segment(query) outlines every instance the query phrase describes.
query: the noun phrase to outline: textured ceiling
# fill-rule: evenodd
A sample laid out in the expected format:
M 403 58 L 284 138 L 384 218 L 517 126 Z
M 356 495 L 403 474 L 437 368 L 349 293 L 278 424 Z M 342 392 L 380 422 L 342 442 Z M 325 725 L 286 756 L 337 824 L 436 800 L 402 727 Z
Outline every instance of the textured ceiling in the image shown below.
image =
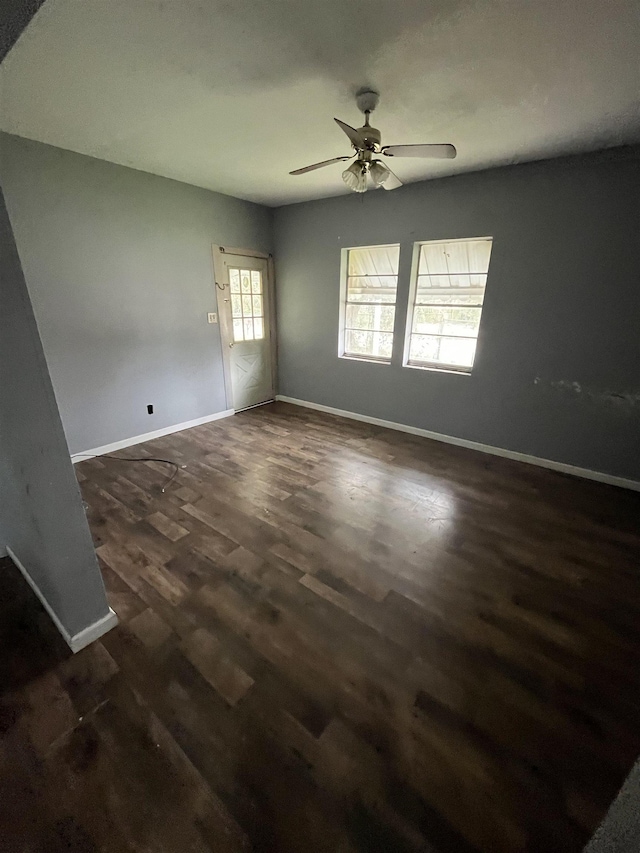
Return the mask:
M 289 177 L 290 169 L 349 152 L 349 143 L 331 119 L 335 115 L 352 124 L 360 124 L 352 93 L 365 83 L 379 89 L 382 99 L 372 122 L 383 131 L 383 143 L 453 142 L 459 149 L 457 161 L 395 160 L 394 169 L 404 182 L 640 140 L 640 0 L 390 0 L 62 0 L 47 0 L 0 67 L 0 130 L 211 189 L 273 205 L 345 192 L 340 164 L 300 177 Z

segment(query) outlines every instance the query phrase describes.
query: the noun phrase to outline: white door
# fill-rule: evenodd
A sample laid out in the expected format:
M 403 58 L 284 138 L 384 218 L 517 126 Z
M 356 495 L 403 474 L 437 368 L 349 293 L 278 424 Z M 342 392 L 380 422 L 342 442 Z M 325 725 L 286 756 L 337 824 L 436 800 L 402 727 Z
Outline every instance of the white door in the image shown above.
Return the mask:
M 226 345 L 229 349 L 229 359 L 233 406 L 236 411 L 274 399 L 274 392 L 268 270 L 267 260 L 263 258 L 235 255 L 224 253 L 222 257 L 225 274 L 225 295 L 224 303 L 227 315 L 225 326 Z

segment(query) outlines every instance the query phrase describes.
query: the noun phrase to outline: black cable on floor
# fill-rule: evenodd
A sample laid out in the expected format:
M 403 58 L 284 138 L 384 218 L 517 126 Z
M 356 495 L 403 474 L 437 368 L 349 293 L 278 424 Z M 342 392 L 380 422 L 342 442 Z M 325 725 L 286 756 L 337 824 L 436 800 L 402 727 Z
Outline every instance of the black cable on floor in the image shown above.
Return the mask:
M 150 457 L 120 457 L 108 454 L 97 455 L 91 454 L 78 454 L 74 456 L 74 460 L 84 457 L 87 459 L 96 458 L 108 458 L 125 462 L 154 462 L 166 464 L 173 466 L 174 470 L 169 478 L 161 488 L 161 492 L 164 493 L 176 476 L 179 470 L 186 468 L 186 465 L 180 466 L 175 461 L 160 458 Z

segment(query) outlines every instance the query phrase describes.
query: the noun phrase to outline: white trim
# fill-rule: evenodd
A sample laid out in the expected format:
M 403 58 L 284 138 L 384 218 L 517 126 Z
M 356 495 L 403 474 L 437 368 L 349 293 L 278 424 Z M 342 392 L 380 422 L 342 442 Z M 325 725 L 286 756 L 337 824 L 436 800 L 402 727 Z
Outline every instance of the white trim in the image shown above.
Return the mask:
M 640 481 L 633 480 L 527 454 L 444 434 L 360 414 L 282 395 L 277 395 L 276 400 L 387 428 L 486 453 L 534 465 L 567 474 L 592 480 L 640 492 Z
M 43 594 L 23 564 L 8 545 L 7 553 L 40 601 L 65 641 L 74 653 L 79 651 L 102 636 L 118 624 L 118 617 L 111 607 L 106 615 L 74 635 L 70 635 L 63 625 Z
M 233 341 L 232 322 L 230 306 L 230 291 L 227 268 L 224 262 L 224 252 L 220 246 L 212 244 L 212 253 L 214 291 L 219 321 L 219 332 L 221 345 L 226 406 L 231 410 L 234 406 L 233 402 L 230 349 L 229 344 Z
M 71 454 L 71 459 L 74 464 L 87 459 L 113 452 L 187 429 L 234 415 L 234 409 L 229 409 L 217 413 L 150 432 L 88 450 L 82 453 Z
M 234 344 L 233 322 L 230 295 L 229 266 L 236 268 L 240 266 L 258 270 L 263 274 L 263 296 L 265 337 L 268 341 L 269 351 L 269 364 L 271 379 L 268 395 L 271 401 L 275 398 L 277 379 L 277 344 L 274 266 L 272 256 L 258 251 L 226 248 L 213 244 L 212 251 L 216 297 L 219 310 L 220 330 L 225 385 L 226 405 L 239 411 L 247 407 L 237 408 L 234 399 L 232 373 L 232 348 Z
M 415 364 L 407 362 L 401 366 L 412 369 L 441 373 L 445 373 L 449 375 L 460 376 L 470 376 L 473 368 L 457 369 L 446 367 L 439 367 L 427 364 Z
M 267 400 L 263 401 L 259 403 L 253 404 L 242 409 L 238 409 L 236 413 L 240 413 L 244 412 L 273 403 L 276 399 L 275 394 L 273 397 Z
M 268 299 L 270 318 L 269 326 L 271 342 L 271 357 L 272 385 L 274 397 L 278 390 L 278 349 L 276 289 L 275 268 L 274 257 L 270 253 L 267 262 Z
M 350 360 L 358 362 L 362 362 L 384 366 L 390 366 L 392 362 L 390 359 L 379 359 L 372 357 L 352 355 L 344 355 L 338 356 L 345 360 Z M 389 304 L 388 302 L 383 304 Z
M 348 260 L 349 248 L 344 247 L 341 249 L 340 262 L 339 318 L 338 331 L 338 357 L 343 358 L 350 356 L 345 356 L 345 346 L 346 304 L 348 269 Z
M 219 246 L 221 253 L 226 254 L 263 259 L 267 259 L 272 256 L 268 253 L 252 249 L 227 247 Z
M 411 343 L 411 339 L 413 322 L 413 317 L 415 310 L 415 304 L 421 247 L 422 243 L 414 241 L 412 249 L 412 257 L 409 288 L 407 300 L 407 311 L 405 319 L 405 324 L 403 340 L 402 365 L 404 367 L 408 366 Z
M 119 620 L 116 613 L 109 607 L 109 612 L 103 617 L 85 628 L 81 631 L 74 635 L 67 641 L 73 653 L 76 653 L 97 640 L 113 628 L 117 626 Z

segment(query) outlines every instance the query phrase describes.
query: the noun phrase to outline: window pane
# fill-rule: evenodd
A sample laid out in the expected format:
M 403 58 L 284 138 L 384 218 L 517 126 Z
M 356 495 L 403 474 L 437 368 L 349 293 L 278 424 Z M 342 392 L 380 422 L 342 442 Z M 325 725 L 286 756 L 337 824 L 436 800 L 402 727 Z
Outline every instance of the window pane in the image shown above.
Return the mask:
M 255 339 L 260 339 L 264 338 L 264 334 L 263 319 L 261 318 L 254 318 L 254 331 Z
M 492 238 L 477 240 L 440 241 L 421 245 L 415 296 L 411 319 L 410 362 L 469 368 L 473 365 L 492 245 Z
M 446 292 L 420 291 L 416 294 L 416 305 L 458 305 L 481 306 L 483 302 L 484 294 L 484 288 L 478 289 L 472 288 L 468 291 L 459 292 L 453 291 Z
M 469 337 L 477 337 L 479 328 L 481 308 L 416 306 L 414 313 L 412 331 L 421 334 L 455 335 Z
M 229 269 L 230 288 L 231 292 L 240 292 L 240 280 L 239 271 L 236 269 Z
M 249 295 L 242 295 L 242 312 L 245 317 L 250 317 L 252 314 L 252 297 Z
M 419 269 L 419 274 L 448 274 L 449 270 L 447 264 L 445 249 L 445 244 L 441 243 L 428 243 L 421 246 Z
M 429 337 L 421 335 L 412 334 L 411 339 L 409 361 L 430 362 L 434 362 L 438 360 L 439 350 L 439 339 L 435 337 Z
M 351 329 L 363 329 L 392 332 L 394 323 L 395 313 L 395 306 L 391 305 L 369 305 L 349 304 L 347 306 L 345 327 Z
M 243 328 L 243 323 L 241 319 L 236 319 L 238 320 L 233 320 L 233 326 L 234 342 L 244 341 Z
M 243 322 L 244 324 L 244 334 L 245 340 L 251 340 L 254 338 L 253 329 L 253 320 L 250 318 L 245 318 Z
M 471 367 L 473 364 L 477 343 L 477 339 L 453 338 L 441 337 L 440 358 L 443 363 L 460 366 L 466 366 Z
M 483 273 L 475 273 L 471 272 L 469 276 L 470 284 L 471 288 L 480 287 L 483 291 L 486 285 L 487 275 Z
M 380 333 L 378 334 L 374 334 L 374 356 L 390 359 L 392 355 L 393 341 L 393 333 Z
M 262 293 L 261 282 L 261 273 L 255 270 L 251 270 L 251 287 L 253 293 Z
M 397 284 L 397 276 L 375 276 L 371 275 L 366 277 L 362 276 L 356 277 L 349 277 L 347 283 L 347 302 L 382 302 L 395 303 Z
M 412 334 L 411 340 L 409 360 L 413 362 L 429 363 L 465 367 L 471 367 L 473 363 L 477 341 L 473 338 L 463 338 L 430 336 L 419 334 Z
M 241 297 L 238 293 L 238 295 L 231 295 L 232 309 L 232 317 L 242 317 L 242 304 Z
M 241 270 L 241 288 L 243 293 L 249 293 L 251 289 L 250 280 L 250 271 L 246 270 Z
M 448 274 L 452 275 L 477 273 L 486 274 L 488 270 L 492 243 L 491 239 L 484 240 L 470 240 L 448 241 L 440 243 L 425 243 L 421 248 L 419 270 L 419 274 Z
M 468 242 L 469 266 L 470 273 L 487 273 L 489 266 L 492 244 L 492 240 L 477 240 Z
M 390 360 L 393 346 L 393 334 L 399 255 L 399 245 L 358 248 L 348 250 L 344 344 L 345 354 Z
M 483 304 L 486 275 L 466 276 L 433 276 L 419 275 L 417 283 L 416 302 L 424 304 Z
M 468 249 L 468 242 L 451 242 L 444 245 L 444 250 L 448 272 L 453 275 L 456 274 L 470 273 Z
M 345 352 L 349 354 L 371 355 L 373 351 L 373 332 L 363 331 L 345 330 Z
M 470 275 L 466 274 L 450 274 L 449 281 L 451 289 L 468 289 L 471 285 L 471 280 Z
M 392 246 L 379 246 L 350 249 L 348 260 L 348 276 L 372 275 L 390 275 L 394 276 L 398 275 L 399 252 L 399 245 Z
M 345 324 L 346 328 L 355 329 L 363 329 L 374 330 L 374 311 L 377 306 L 369 305 L 347 305 Z
M 453 241 L 431 244 L 424 244 L 421 248 L 419 268 L 419 276 L 442 276 L 441 286 L 446 286 L 448 281 L 449 286 L 464 286 L 470 276 L 472 285 L 479 285 L 484 284 L 488 270 L 492 243 L 491 239 L 485 240 Z
M 351 330 L 346 330 L 345 335 L 345 354 L 366 356 L 376 358 L 390 359 L 393 345 L 393 335 L 390 333 L 380 333 L 371 331 Z
M 253 312 L 253 316 L 256 317 L 262 316 L 262 297 L 258 295 L 254 295 L 252 298 Z

